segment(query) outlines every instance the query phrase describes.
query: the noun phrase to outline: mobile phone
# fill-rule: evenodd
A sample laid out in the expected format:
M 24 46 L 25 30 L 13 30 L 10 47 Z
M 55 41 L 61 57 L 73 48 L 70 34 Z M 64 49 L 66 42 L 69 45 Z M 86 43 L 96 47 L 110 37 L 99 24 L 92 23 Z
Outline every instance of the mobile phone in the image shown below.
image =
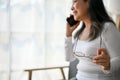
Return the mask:
M 72 26 L 78 23 L 79 22 L 74 20 L 74 16 L 72 15 L 65 20 L 69 23 L 70 27 L 74 27 Z

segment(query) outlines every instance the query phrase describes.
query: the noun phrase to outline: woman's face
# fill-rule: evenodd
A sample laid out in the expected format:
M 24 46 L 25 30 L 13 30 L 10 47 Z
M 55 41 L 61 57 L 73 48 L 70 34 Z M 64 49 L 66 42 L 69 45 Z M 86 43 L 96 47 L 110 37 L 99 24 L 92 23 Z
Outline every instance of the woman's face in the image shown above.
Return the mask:
M 71 9 L 73 13 L 74 17 L 75 20 L 80 21 L 86 16 L 88 15 L 89 2 L 88 1 L 90 0 L 72 0 L 72 5 Z

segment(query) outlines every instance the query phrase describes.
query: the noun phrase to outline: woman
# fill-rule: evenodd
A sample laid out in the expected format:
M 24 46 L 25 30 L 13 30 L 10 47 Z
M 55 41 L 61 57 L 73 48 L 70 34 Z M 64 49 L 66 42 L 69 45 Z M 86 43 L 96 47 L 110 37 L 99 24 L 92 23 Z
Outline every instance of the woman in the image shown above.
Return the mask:
M 69 61 L 73 61 L 76 57 L 79 61 L 79 62 L 77 66 L 78 71 L 76 76 L 77 80 L 119 80 L 119 75 L 116 74 L 120 68 L 120 33 L 115 26 L 114 22 L 112 20 L 108 15 L 106 11 L 102 0 L 72 0 L 72 7 L 71 9 L 73 13 L 74 18 L 76 21 L 80 21 L 75 25 L 71 27 L 67 22 L 66 29 L 65 50 L 66 56 L 66 60 Z M 74 38 L 74 43 L 72 40 L 72 34 L 75 29 L 79 26 L 79 22 L 82 21 L 83 23 L 81 29 L 80 29 L 75 33 Z

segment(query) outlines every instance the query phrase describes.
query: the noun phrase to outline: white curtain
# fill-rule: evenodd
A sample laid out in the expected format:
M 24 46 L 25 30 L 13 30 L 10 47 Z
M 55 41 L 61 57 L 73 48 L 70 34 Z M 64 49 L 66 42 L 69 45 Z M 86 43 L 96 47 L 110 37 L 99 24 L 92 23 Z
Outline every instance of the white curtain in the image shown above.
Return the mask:
M 0 0 L 0 80 L 28 80 L 28 74 L 24 71 L 25 69 L 38 68 L 50 66 L 56 66 L 69 65 L 67 64 L 69 63 L 65 62 L 64 47 L 65 25 L 66 21 L 65 22 L 68 5 L 67 5 L 68 0 Z M 59 70 L 52 70 L 50 71 L 44 71 L 34 72 L 33 75 L 33 80 L 54 80 L 61 79 L 61 75 Z

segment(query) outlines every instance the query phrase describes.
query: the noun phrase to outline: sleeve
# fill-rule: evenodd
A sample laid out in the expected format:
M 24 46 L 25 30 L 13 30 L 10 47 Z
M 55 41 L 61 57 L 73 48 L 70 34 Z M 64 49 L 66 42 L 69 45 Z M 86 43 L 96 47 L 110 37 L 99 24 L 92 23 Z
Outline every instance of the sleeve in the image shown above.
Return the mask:
M 73 52 L 73 46 L 72 37 L 65 37 L 65 53 L 66 61 L 72 62 L 71 61 L 75 60 L 75 58 Z
M 110 65 L 111 69 L 110 67 L 110 73 L 113 73 L 119 70 L 120 70 L 120 32 L 119 31 L 113 23 L 106 23 L 105 22 L 104 27 L 102 34 L 103 39 L 106 47 L 111 59 L 110 62 L 111 67 Z

